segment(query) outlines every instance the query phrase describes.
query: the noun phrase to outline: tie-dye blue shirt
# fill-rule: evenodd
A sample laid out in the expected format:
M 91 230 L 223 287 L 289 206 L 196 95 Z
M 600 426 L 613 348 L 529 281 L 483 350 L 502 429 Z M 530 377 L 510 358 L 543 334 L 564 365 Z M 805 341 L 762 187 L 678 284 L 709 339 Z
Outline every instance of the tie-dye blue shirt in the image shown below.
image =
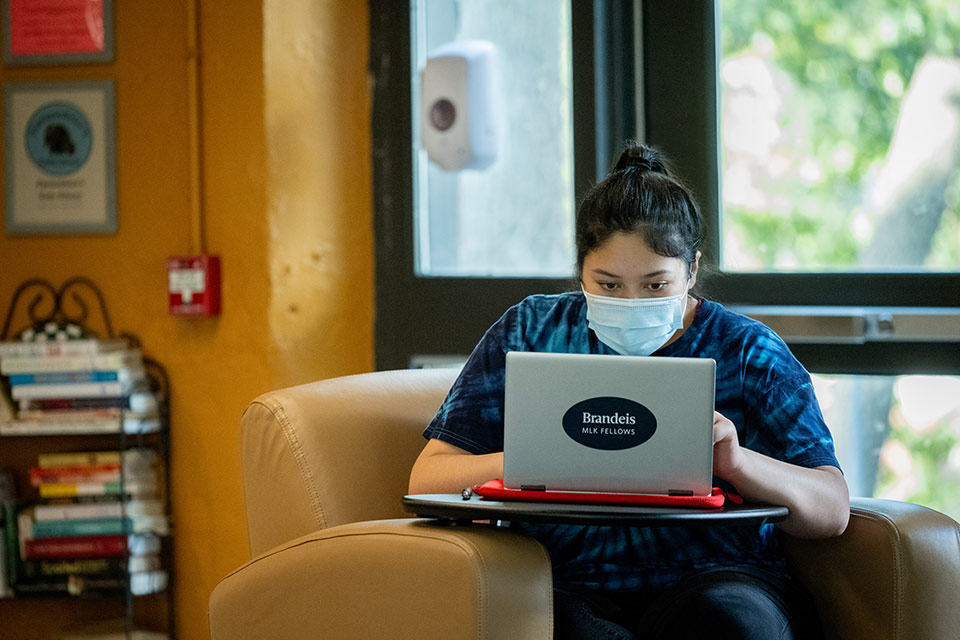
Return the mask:
M 769 456 L 801 467 L 837 466 L 832 439 L 823 419 L 809 375 L 773 330 L 708 300 L 701 301 L 691 325 L 678 340 L 656 352 L 658 356 L 713 358 L 717 362 L 715 408 L 735 424 L 741 445 Z M 692 574 L 715 567 L 740 566 L 783 572 L 784 562 L 776 544 L 773 526 L 636 528 L 565 525 L 519 524 L 513 525 L 542 542 L 549 549 L 557 582 L 610 590 L 626 590 L 667 587 Z M 505 355 L 509 351 L 614 354 L 587 326 L 585 299 L 579 291 L 564 294 L 531 296 L 508 310 L 482 337 L 424 435 L 428 438 L 436 438 L 476 454 L 502 451 Z M 717 478 L 718 486 L 730 488 Z

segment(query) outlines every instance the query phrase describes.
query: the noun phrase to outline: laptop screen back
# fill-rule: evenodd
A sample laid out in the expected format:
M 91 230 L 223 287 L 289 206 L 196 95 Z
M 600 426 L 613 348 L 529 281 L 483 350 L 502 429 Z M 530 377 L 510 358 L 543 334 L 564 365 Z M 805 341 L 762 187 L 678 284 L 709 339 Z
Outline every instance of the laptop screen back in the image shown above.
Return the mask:
M 504 449 L 504 481 L 505 487 L 549 490 L 689 495 L 707 495 L 712 489 L 712 432 L 715 386 L 715 362 L 711 359 L 510 352 L 506 358 Z

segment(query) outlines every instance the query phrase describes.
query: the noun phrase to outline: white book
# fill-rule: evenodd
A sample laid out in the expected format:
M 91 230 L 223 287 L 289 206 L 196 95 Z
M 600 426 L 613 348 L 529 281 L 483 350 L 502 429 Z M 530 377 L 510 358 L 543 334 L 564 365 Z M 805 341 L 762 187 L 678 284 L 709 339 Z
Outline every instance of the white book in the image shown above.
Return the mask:
M 128 349 L 121 351 L 81 355 L 45 356 L 13 356 L 0 358 L 0 374 L 56 372 L 89 370 L 104 371 L 134 366 L 142 366 L 143 358 L 139 349 Z
M 161 550 L 161 538 L 153 535 L 130 535 L 128 538 L 128 552 L 130 556 L 139 557 L 159 554 Z
M 130 385 L 116 381 L 114 382 L 85 382 L 58 384 L 38 384 L 16 385 L 11 388 L 11 397 L 17 400 L 75 398 L 116 397 L 124 395 L 130 391 Z
M 121 421 L 117 419 L 95 420 L 72 420 L 65 418 L 65 420 L 49 421 L 16 420 L 8 422 L 0 422 L 0 436 L 37 435 L 71 435 L 101 433 L 121 433 Z M 157 419 L 133 419 L 127 418 L 122 421 L 123 432 L 128 434 L 145 433 L 153 433 L 161 430 L 161 421 Z
M 166 536 L 170 534 L 169 519 L 164 515 L 143 515 L 132 517 L 131 521 L 133 529 L 133 533 L 137 534 L 140 533 L 144 534 L 151 533 L 160 536 Z
M 34 507 L 34 517 L 36 521 L 44 521 L 127 516 L 131 517 L 152 516 L 164 516 L 164 503 L 160 500 L 130 500 L 125 502 L 49 504 L 38 505 Z
M 161 560 L 159 555 L 154 554 L 150 555 L 129 557 L 127 561 L 127 570 L 131 573 L 139 572 L 156 571 L 161 569 Z
M 168 580 L 168 576 L 166 571 L 159 570 L 157 571 L 149 571 L 129 574 L 131 595 L 143 595 L 160 592 L 167 588 Z
M 119 351 L 126 349 L 129 344 L 123 339 L 72 339 L 70 340 L 40 341 L 18 341 L 0 342 L 0 358 L 9 357 L 37 357 L 86 355 Z

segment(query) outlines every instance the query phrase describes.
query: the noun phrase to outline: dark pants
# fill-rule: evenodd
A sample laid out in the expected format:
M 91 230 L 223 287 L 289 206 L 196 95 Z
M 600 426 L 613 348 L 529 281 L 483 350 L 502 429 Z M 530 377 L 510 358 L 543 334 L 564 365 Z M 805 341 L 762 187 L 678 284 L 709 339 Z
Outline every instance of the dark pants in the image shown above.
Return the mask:
M 708 638 L 714 640 L 814 640 L 822 637 L 817 611 L 803 588 L 789 581 L 759 573 L 737 570 L 712 570 L 686 580 L 666 591 L 607 592 L 555 589 L 554 615 L 555 621 L 554 637 L 559 640 L 680 640 Z

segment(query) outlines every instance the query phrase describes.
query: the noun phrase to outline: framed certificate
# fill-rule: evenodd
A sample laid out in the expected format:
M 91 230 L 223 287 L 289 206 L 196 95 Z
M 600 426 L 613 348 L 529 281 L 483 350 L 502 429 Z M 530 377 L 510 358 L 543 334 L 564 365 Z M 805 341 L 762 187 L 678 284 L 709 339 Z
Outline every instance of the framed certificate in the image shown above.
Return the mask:
M 6 234 L 114 233 L 116 229 L 116 194 L 114 116 L 114 89 L 112 81 L 28 83 L 9 83 L 4 88 Z
M 105 63 L 113 60 L 113 21 L 112 0 L 3 0 L 2 6 L 3 34 L 3 61 L 5 65 L 36 65 L 51 64 L 56 65 L 88 63 Z

